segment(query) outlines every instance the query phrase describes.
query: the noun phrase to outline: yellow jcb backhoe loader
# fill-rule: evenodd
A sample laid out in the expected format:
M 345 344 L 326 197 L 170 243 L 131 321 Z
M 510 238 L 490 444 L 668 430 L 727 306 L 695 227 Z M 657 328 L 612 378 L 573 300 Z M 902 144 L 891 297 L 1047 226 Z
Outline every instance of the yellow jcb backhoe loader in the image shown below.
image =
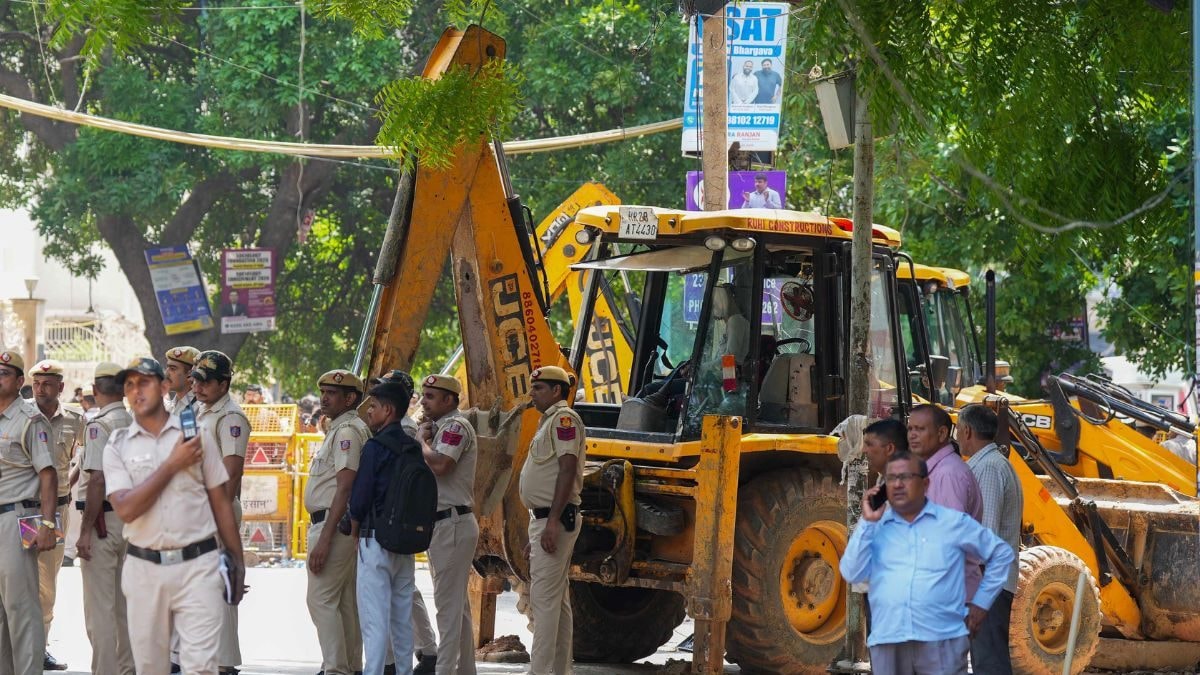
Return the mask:
M 594 661 L 630 661 L 655 652 L 688 611 L 697 621 L 695 664 L 701 672 L 720 672 L 723 655 L 754 673 L 823 673 L 844 641 L 845 589 L 836 564 L 847 539 L 837 440 L 829 432 L 847 415 L 850 223 L 813 213 L 753 209 L 695 213 L 644 206 L 598 206 L 578 211 L 579 245 L 591 245 L 586 259 L 572 266 L 586 275 L 571 349 L 561 349 L 546 320 L 548 301 L 528 223 L 508 181 L 501 147 L 482 137 L 457 149 L 452 165 L 443 171 L 419 165 L 400 179 L 396 227 L 389 227 L 375 279 L 382 289 L 370 355 L 370 375 L 410 366 L 438 276 L 449 254 L 480 451 L 475 492 L 482 526 L 475 567 L 484 577 L 529 576 L 523 552 L 528 516 L 516 495 L 516 480 L 539 415 L 526 405 L 530 371 L 545 364 L 580 370 L 603 276 L 618 272 L 639 292 L 627 396 L 620 402 L 576 403 L 587 427 L 588 462 L 582 508 L 582 530 L 571 565 L 576 658 Z M 1090 516 L 1087 522 L 1028 511 L 1055 501 L 1025 478 L 1030 534 L 1083 558 L 1093 551 L 1106 627 L 1130 638 L 1193 640 L 1198 603 L 1188 593 L 1155 592 L 1163 587 L 1197 589 L 1195 536 L 1168 537 L 1199 512 L 1194 499 L 1152 486 L 1178 502 L 1169 513 L 1114 503 L 1112 518 L 1143 521 L 1145 528 L 1108 526 L 1117 541 L 1128 532 L 1134 563 L 1106 576 L 1111 540 Z M 873 226 L 871 415 L 904 415 L 913 398 L 899 319 L 894 230 Z M 489 59 L 504 58 L 503 40 L 475 26 L 445 32 L 425 71 L 434 78 L 452 66 L 478 69 Z M 1099 480 L 1090 494 L 1136 496 L 1130 483 Z M 1052 639 L 1032 662 L 1049 672 L 1062 648 Z M 1147 574 L 1146 584 L 1126 583 L 1129 569 Z M 1067 493 L 1075 511 L 1097 512 Z

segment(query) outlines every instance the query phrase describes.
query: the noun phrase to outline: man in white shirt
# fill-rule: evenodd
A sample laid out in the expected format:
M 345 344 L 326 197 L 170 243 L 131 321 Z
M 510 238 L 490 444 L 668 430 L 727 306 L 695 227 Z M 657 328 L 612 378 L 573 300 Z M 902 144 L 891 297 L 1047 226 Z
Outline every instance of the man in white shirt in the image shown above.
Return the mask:
M 732 76 L 729 88 L 729 104 L 751 104 L 757 96 L 759 85 L 758 78 L 753 75 L 753 61 L 745 61 L 741 72 Z

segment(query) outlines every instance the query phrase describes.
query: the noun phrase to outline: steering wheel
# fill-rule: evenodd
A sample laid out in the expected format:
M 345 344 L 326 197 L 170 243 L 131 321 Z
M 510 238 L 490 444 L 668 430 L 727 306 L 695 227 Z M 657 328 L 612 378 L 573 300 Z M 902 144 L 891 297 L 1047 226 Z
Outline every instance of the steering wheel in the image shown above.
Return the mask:
M 691 360 L 684 360 L 667 375 L 665 379 L 661 380 L 661 385 L 653 394 L 645 395 L 645 385 L 639 395 L 648 402 L 661 408 L 665 408 L 671 395 L 669 389 L 672 383 L 679 377 L 683 377 L 685 371 Z
M 781 352 L 780 347 L 791 344 L 797 344 L 801 345 L 799 353 L 806 354 L 811 354 L 812 346 L 808 339 L 801 337 L 799 337 L 781 340 L 775 343 L 774 352 L 774 356 L 778 356 Z

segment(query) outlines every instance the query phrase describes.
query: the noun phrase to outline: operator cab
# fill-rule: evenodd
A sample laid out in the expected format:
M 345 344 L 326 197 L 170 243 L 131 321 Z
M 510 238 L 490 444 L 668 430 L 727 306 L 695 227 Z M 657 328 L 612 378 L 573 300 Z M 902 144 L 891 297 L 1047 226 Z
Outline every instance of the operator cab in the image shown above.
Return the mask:
M 703 416 L 718 414 L 743 417 L 746 432 L 828 434 L 846 415 L 850 289 L 849 279 L 851 226 L 848 221 L 830 219 L 815 213 L 773 210 L 744 210 L 694 213 L 643 207 L 592 207 L 576 215 L 594 254 L 573 268 L 585 272 L 585 298 L 575 326 L 591 325 L 590 308 L 603 282 L 624 287 L 638 301 L 626 303 L 629 324 L 636 326 L 633 371 L 622 404 L 576 403 L 592 437 L 668 442 L 698 440 Z M 890 244 L 898 246 L 898 234 L 876 226 L 872 291 L 870 401 L 872 418 L 898 415 L 909 402 L 909 386 L 897 324 L 897 300 Z M 577 332 L 573 353 L 580 359 L 586 343 Z
M 983 374 L 968 302 L 970 276 L 964 272 L 949 268 L 932 267 L 918 264 L 901 263 L 897 270 L 901 300 L 900 315 L 906 353 L 911 367 L 920 370 L 918 354 L 929 354 L 933 367 L 932 392 L 929 378 L 914 378 L 912 385 L 915 394 L 925 399 L 950 406 L 955 405 L 956 398 L 963 389 L 983 384 Z M 922 340 L 928 346 L 922 350 L 917 343 Z

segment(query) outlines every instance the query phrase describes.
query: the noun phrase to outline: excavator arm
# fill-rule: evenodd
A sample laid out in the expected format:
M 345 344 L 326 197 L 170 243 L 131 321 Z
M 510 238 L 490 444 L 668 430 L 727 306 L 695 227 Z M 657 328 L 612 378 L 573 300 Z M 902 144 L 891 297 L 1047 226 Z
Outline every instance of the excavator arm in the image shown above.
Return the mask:
M 523 550 L 528 515 L 518 497 L 513 473 L 519 470 L 540 415 L 527 405 L 531 371 L 545 365 L 570 366 L 548 323 L 531 249 L 531 237 L 518 200 L 512 195 L 500 145 L 482 137 L 457 149 L 448 168 L 438 169 L 420 165 L 402 177 L 393 219 L 386 236 L 375 281 L 382 288 L 369 357 L 369 375 L 411 368 L 436 286 L 449 254 L 466 363 L 467 391 L 474 410 L 469 412 L 479 434 L 475 498 L 481 522 L 481 535 L 477 557 L 499 564 L 498 572 L 512 572 L 527 578 Z M 467 67 L 478 73 L 487 61 L 505 57 L 504 40 L 475 25 L 465 30 L 446 29 L 429 60 L 423 76 L 435 79 L 453 67 Z

